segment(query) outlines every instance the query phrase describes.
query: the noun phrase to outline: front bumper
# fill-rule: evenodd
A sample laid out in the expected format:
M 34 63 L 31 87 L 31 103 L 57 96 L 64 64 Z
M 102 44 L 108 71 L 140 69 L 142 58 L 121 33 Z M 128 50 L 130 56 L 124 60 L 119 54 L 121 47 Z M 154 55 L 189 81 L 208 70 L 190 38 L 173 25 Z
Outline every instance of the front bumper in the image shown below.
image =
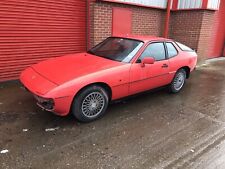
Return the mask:
M 73 97 L 64 97 L 52 99 L 53 98 L 45 98 L 41 96 L 39 96 L 35 94 L 27 88 L 24 85 L 24 87 L 28 92 L 32 94 L 37 102 L 36 101 L 37 106 L 41 108 L 43 110 L 54 113 L 55 114 L 61 116 L 65 116 L 69 114 L 72 101 L 73 101 Z
M 71 104 L 73 100 L 73 96 L 60 97 L 48 98 L 50 97 L 45 97 L 47 93 L 57 87 L 57 85 L 50 81 L 45 78 L 36 72 L 30 67 L 23 71 L 20 77 L 20 81 L 29 92 L 32 93 L 37 101 L 37 105 L 43 109 L 47 111 L 53 112 L 55 114 L 60 116 L 64 116 L 68 114 L 70 111 Z
M 72 101 L 73 101 L 73 97 L 64 97 L 52 99 L 53 98 L 45 98 L 37 95 L 30 91 L 25 87 L 25 90 L 26 88 L 28 92 L 32 94 L 37 102 L 36 101 L 37 106 L 41 108 L 43 110 L 54 113 L 55 114 L 61 116 L 65 116 L 69 114 Z
M 54 108 L 55 104 L 53 99 L 45 98 L 41 97 L 37 95 L 34 95 L 34 97 L 37 101 L 37 105 L 41 108 L 47 111 L 54 112 Z

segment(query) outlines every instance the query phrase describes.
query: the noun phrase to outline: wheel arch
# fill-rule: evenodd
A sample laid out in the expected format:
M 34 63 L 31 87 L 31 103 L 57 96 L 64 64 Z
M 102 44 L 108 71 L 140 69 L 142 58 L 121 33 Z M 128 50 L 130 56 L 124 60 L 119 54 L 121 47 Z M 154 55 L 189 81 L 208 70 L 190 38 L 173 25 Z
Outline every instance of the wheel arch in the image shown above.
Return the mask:
M 71 108 L 72 106 L 72 105 L 74 101 L 74 100 L 82 91 L 91 86 L 96 85 L 97 85 L 105 89 L 106 90 L 109 97 L 109 102 L 111 100 L 112 96 L 112 89 L 111 88 L 107 83 L 103 82 L 93 82 L 95 83 L 91 83 L 86 85 L 79 89 L 77 93 L 74 95 L 73 100 L 71 104 Z
M 111 101 L 112 93 L 112 89 L 111 88 L 107 83 L 103 82 L 93 82 L 95 83 L 91 83 L 84 86 L 80 89 L 78 91 L 75 95 L 74 98 L 81 92 L 87 88 L 94 85 L 97 85 L 105 89 L 106 89 L 108 96 L 109 94 L 109 98 Z
M 110 86 L 106 83 L 102 82 L 93 82 L 95 83 L 91 83 L 84 86 L 80 89 L 78 91 L 74 96 L 70 106 L 70 110 L 69 114 L 71 114 L 71 110 L 73 105 L 74 100 L 82 91 L 91 86 L 96 85 L 103 87 L 105 90 L 106 88 L 107 93 L 109 97 L 109 102 L 111 100 L 112 96 L 112 90 Z
M 177 70 L 184 69 L 186 73 L 186 76 L 187 80 L 190 76 L 190 70 L 191 70 L 188 66 L 184 66 L 180 68 Z

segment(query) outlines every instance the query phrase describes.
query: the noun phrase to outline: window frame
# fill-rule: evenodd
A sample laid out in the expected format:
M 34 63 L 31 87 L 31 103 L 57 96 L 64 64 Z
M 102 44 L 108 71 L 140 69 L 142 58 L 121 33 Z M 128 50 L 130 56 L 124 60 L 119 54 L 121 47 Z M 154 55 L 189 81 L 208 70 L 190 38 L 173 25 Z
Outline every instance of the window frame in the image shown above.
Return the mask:
M 131 58 L 129 62 L 122 62 L 121 60 L 121 63 L 126 63 L 126 64 L 134 62 L 131 60 L 135 60 L 133 59 L 136 58 L 137 55 L 142 49 L 145 45 L 145 42 L 141 40 L 127 37 L 113 36 L 109 36 L 111 37 L 108 37 L 103 40 L 91 48 L 86 51 L 86 53 L 90 53 L 88 52 L 92 50 L 90 49 L 96 48 L 98 46 L 102 45 L 107 39 L 114 38 L 118 38 L 130 40 L 137 41 L 143 43 L 139 50 L 137 51 L 135 55 Z M 95 56 L 103 58 L 103 57 L 93 54 Z
M 165 45 L 165 41 L 149 41 L 151 42 L 147 43 L 143 50 L 140 54 L 139 56 L 134 63 L 141 63 L 141 62 L 140 58 L 147 48 L 148 46 L 154 43 L 162 43 L 165 51 L 165 59 L 159 60 L 154 60 L 157 62 L 161 61 L 168 60 L 168 56 L 167 49 Z
M 182 51 L 189 52 L 195 52 L 195 50 L 186 45 L 176 41 L 174 41 L 174 42 L 178 48 Z M 178 43 L 180 43 L 182 45 L 186 46 L 192 50 L 184 50 L 180 47 Z
M 175 57 L 179 55 L 179 51 L 178 50 L 174 44 L 174 42 L 172 41 L 165 41 L 164 43 L 167 53 L 167 59 L 170 59 Z M 177 52 L 177 54 L 172 57 L 169 57 L 169 53 L 166 43 L 171 43 Z

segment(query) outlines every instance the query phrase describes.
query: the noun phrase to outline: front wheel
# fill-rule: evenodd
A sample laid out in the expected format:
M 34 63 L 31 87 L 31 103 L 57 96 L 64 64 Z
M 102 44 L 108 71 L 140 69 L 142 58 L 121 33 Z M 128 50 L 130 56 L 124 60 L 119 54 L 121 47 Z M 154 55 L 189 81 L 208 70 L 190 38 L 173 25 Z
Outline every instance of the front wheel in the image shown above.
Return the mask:
M 76 119 L 82 122 L 90 122 L 96 119 L 102 117 L 105 112 L 108 106 L 109 98 L 106 90 L 103 88 L 99 86 L 93 85 L 95 86 L 90 86 L 81 91 L 75 98 L 73 102 L 72 108 L 72 112 Z
M 169 87 L 170 92 L 172 93 L 176 93 L 180 92 L 183 87 L 185 83 L 186 77 L 186 71 L 183 69 L 181 69 L 177 71 L 173 80 Z

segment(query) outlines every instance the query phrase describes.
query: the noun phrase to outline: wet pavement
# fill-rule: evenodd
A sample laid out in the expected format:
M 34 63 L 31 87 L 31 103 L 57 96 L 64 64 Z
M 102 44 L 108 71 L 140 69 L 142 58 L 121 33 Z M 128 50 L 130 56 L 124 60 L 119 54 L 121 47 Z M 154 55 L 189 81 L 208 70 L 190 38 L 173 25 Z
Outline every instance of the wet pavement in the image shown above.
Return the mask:
M 149 92 L 124 100 L 111 104 L 105 116 L 101 119 L 92 123 L 84 124 L 78 123 L 72 116 L 64 117 L 59 117 L 50 113 L 41 110 L 35 105 L 35 101 L 29 93 L 23 90 L 18 82 L 4 83 L 0 84 L 0 151 L 5 150 L 9 151 L 0 153 L 0 168 L 6 169 L 31 168 L 65 169 L 69 168 L 78 169 L 125 169 L 138 168 L 142 169 L 157 168 L 163 168 L 168 169 L 172 168 L 191 169 L 197 168 L 208 169 L 214 168 L 225 169 L 225 60 L 213 62 L 197 69 L 191 76 L 187 82 L 182 92 L 178 94 L 168 94 L 166 89 Z

